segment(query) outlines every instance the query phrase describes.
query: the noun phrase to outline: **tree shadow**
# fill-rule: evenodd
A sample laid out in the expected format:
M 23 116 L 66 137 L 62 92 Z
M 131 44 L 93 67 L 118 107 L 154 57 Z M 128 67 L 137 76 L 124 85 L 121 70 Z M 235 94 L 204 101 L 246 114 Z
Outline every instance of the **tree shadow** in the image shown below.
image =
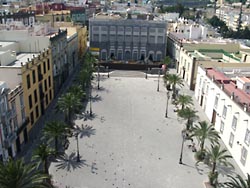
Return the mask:
M 95 96 L 91 96 L 92 98 L 91 97 L 92 101 L 93 102 L 97 102 L 102 101 L 102 97 L 100 95 L 96 94 Z M 101 90 L 101 87 L 100 88 Z
M 217 170 L 220 175 L 224 176 L 231 175 L 235 174 L 235 170 L 234 167 L 230 166 L 226 166 L 218 164 L 217 165 Z
M 77 163 L 77 156 L 75 152 L 74 152 L 69 155 L 65 154 L 58 158 L 57 163 L 59 164 L 56 164 L 57 169 L 64 169 L 68 171 L 74 170 L 78 168 L 82 168 L 84 166 L 90 167 L 89 166 L 86 162 L 86 160 L 80 159 L 79 163 L 78 161 Z
M 93 135 L 95 135 L 96 131 L 97 130 L 92 127 L 94 126 L 84 125 L 82 123 L 81 128 L 80 126 L 78 130 L 77 130 L 80 136 L 80 138 L 82 138 L 86 136 L 89 137 Z

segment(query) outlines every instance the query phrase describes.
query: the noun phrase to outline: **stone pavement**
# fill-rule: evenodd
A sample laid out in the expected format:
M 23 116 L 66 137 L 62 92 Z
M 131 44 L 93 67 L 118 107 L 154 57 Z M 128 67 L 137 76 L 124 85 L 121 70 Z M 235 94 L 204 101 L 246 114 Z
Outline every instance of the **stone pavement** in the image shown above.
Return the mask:
M 156 92 L 158 79 L 156 75 L 150 75 L 146 80 L 144 73 L 132 71 L 122 72 L 119 78 L 119 71 L 114 71 L 109 78 L 104 74 L 101 75 L 100 90 L 97 90 L 97 84 L 94 83 L 92 91 L 92 107 L 94 116 L 84 121 L 83 117 L 74 121 L 80 127 L 81 131 L 79 135 L 79 150 L 81 158 L 81 162 L 76 162 L 77 149 L 77 142 L 75 137 L 70 138 L 70 145 L 66 152 L 65 158 L 51 164 L 50 168 L 50 172 L 56 185 L 60 188 L 70 187 L 77 188 L 175 188 L 200 188 L 204 187 L 203 181 L 207 181 L 207 174 L 209 170 L 206 165 L 195 165 L 194 153 L 187 146 L 191 141 L 186 141 L 184 145 L 183 156 L 183 165 L 178 164 L 179 160 L 182 140 L 181 131 L 185 126 L 185 122 L 179 119 L 173 109 L 174 107 L 169 100 L 168 114 L 169 118 L 165 118 L 166 104 L 166 91 L 164 87 L 162 79 L 160 79 L 160 91 Z M 206 117 L 197 103 L 194 100 L 195 108 L 199 111 L 199 115 L 203 121 Z M 179 92 L 183 93 L 193 95 L 193 92 L 188 90 L 186 86 Z M 88 102 L 87 111 L 91 107 Z

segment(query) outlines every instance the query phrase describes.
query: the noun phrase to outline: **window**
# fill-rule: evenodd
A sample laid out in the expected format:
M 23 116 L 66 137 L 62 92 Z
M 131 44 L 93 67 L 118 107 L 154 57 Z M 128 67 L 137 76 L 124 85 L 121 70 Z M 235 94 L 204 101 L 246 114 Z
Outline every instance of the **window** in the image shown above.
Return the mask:
M 93 34 L 93 41 L 99 41 L 99 35 L 97 34 Z
M 246 148 L 243 146 L 241 150 L 241 159 L 240 160 L 243 165 L 245 165 L 248 152 Z
M 232 147 L 233 146 L 234 138 L 234 134 L 231 132 L 229 140 L 229 146 Z
M 22 122 L 26 121 L 25 120 L 25 109 L 24 108 L 22 109 L 21 110 Z
M 36 104 L 37 102 L 37 90 L 34 90 L 34 98 Z
M 156 29 L 155 31 L 155 28 L 150 28 L 149 31 L 151 33 L 155 33 Z
M 108 41 L 108 39 L 107 34 L 102 34 L 101 37 L 101 41 L 104 42 Z
M 157 43 L 162 44 L 160 43 L 164 43 L 163 38 L 163 36 L 158 36 L 157 39 Z
M 221 121 L 220 128 L 220 133 L 224 134 L 223 133 L 224 129 L 224 123 L 225 122 Z
M 36 107 L 36 118 L 40 117 L 39 116 L 39 113 L 38 104 Z
M 44 83 L 45 91 L 47 91 L 47 80 L 45 78 Z
M 139 42 L 139 36 L 133 36 L 133 42 Z
M 32 102 L 32 97 L 33 96 L 29 95 L 29 108 L 31 109 L 33 105 Z
M 46 101 L 46 105 L 48 105 L 48 95 L 46 93 L 45 97 Z
M 49 87 L 51 87 L 51 77 L 50 76 L 48 77 Z
M 34 116 L 32 111 L 30 114 L 30 119 L 32 125 L 34 122 Z
M 248 129 L 246 129 L 245 140 L 244 138 L 245 143 L 249 146 L 250 142 L 250 130 Z
M 217 96 L 216 96 L 214 104 L 214 109 L 217 109 L 219 97 Z
M 22 108 L 24 105 L 23 94 L 20 94 L 20 104 Z
M 127 35 L 126 34 L 125 39 L 126 42 L 131 41 L 132 38 L 131 35 Z
M 28 90 L 31 86 L 30 83 L 30 77 L 29 73 L 26 77 L 27 85 Z
M 145 36 L 141 36 L 141 41 L 142 43 L 146 43 L 147 41 L 147 37 Z
M 46 72 L 46 62 L 43 62 L 43 69 L 45 75 Z
M 115 26 L 111 26 L 110 29 L 110 31 L 114 31 L 115 32 L 116 31 L 116 27 Z
M 51 101 L 52 99 L 52 91 L 50 89 L 49 93 L 49 97 Z
M 225 120 L 227 112 L 227 107 L 224 105 L 222 116 Z
M 249 90 L 250 88 L 250 86 L 246 86 L 246 89 Z
M 155 36 L 149 36 L 149 43 L 155 43 Z
M 158 33 L 164 33 L 164 29 L 160 28 L 158 28 Z
M 36 74 L 35 70 L 32 70 L 32 71 L 33 85 L 36 81 Z
M 47 67 L 49 71 L 50 69 L 50 59 L 48 59 L 47 62 Z
M 116 41 L 116 35 L 110 35 L 110 41 L 112 42 Z
M 237 125 L 237 120 L 236 116 L 233 116 L 232 124 L 232 128 L 235 132 Z

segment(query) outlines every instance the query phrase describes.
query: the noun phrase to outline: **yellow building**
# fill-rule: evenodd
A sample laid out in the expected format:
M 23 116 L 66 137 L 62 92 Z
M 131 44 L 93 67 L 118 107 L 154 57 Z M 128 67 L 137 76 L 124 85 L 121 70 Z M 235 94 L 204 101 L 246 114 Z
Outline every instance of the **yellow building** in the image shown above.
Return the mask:
M 78 40 L 78 58 L 81 59 L 81 58 L 85 53 L 87 49 L 87 45 L 88 35 L 87 27 L 86 26 L 82 27 L 78 26 L 77 28 Z
M 21 71 L 23 87 L 24 102 L 25 108 L 25 112 L 29 117 L 29 123 L 27 129 L 28 133 L 32 128 L 32 127 L 40 117 L 42 115 L 44 115 L 46 109 L 54 97 L 53 88 L 52 58 L 50 48 L 37 56 L 33 56 L 33 58 L 29 59 L 25 65 L 21 63 Z
M 36 15 L 36 20 L 39 22 L 50 22 L 52 27 L 56 26 L 57 24 L 58 23 L 63 22 L 67 22 L 71 23 L 71 18 L 70 11 L 68 10 L 65 10 L 61 11 L 52 11 L 46 14 L 42 14 Z

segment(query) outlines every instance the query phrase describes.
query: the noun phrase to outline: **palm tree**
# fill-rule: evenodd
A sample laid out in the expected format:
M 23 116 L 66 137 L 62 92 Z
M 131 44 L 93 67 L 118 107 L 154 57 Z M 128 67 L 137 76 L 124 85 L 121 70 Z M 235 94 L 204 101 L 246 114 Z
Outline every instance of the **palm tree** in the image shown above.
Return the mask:
M 217 181 L 218 173 L 216 170 L 218 163 L 219 165 L 230 166 L 234 166 L 227 160 L 233 157 L 232 156 L 228 154 L 226 149 L 222 149 L 221 150 L 220 145 L 211 145 L 211 150 L 210 148 L 207 152 L 207 156 L 209 160 L 211 165 L 212 165 L 212 169 L 209 175 L 209 177 L 211 185 L 215 185 Z
M 226 182 L 225 185 L 229 188 L 250 188 L 250 176 L 248 173 L 247 175 L 247 179 L 244 180 L 240 175 L 237 175 L 236 178 L 231 176 L 229 176 L 231 180 L 230 182 Z
M 36 170 L 36 166 L 35 165 L 30 163 L 26 164 L 21 160 L 20 159 L 18 160 L 9 160 L 6 164 L 0 163 L 0 187 L 3 188 L 51 188 L 53 187 L 49 184 L 44 181 L 48 178 L 48 175 L 44 174 L 39 171 Z
M 181 105 L 181 109 L 183 109 L 187 106 L 194 104 L 193 103 L 192 97 L 188 95 L 179 95 L 178 99 L 177 100 L 177 104 L 180 105 Z
M 69 92 L 75 95 L 77 98 L 82 99 L 86 97 L 86 94 L 81 87 L 82 86 L 76 85 L 74 85 L 69 88 Z
M 170 84 L 171 86 L 172 84 L 173 94 L 172 98 L 175 99 L 177 94 L 176 91 L 176 86 L 178 86 L 182 87 L 183 85 L 183 81 L 178 75 L 174 74 L 166 74 L 166 77 L 163 78 L 167 80 L 165 81 Z
M 49 157 L 50 157 L 55 154 L 54 150 L 50 148 L 47 144 L 43 143 L 41 144 L 34 150 L 33 155 L 33 160 L 38 160 L 37 168 L 38 167 L 41 165 L 43 166 L 43 169 L 44 173 L 49 175 L 49 170 L 48 172 L 49 164 Z
M 70 129 L 69 128 L 65 123 L 58 121 L 52 121 L 47 123 L 46 122 L 45 128 L 44 126 L 43 132 L 45 136 L 46 137 L 50 139 L 53 138 L 55 143 L 55 151 L 57 154 L 58 150 L 58 141 L 60 137 L 66 136 L 69 132 Z
M 205 121 L 201 121 L 201 122 L 193 127 L 192 130 L 193 133 L 192 133 L 191 137 L 196 137 L 200 144 L 200 150 L 203 151 L 204 149 L 205 141 L 208 140 L 213 144 L 216 143 L 218 144 L 218 139 L 221 137 L 217 134 L 219 133 L 214 129 L 213 125 L 207 125 L 209 124 Z
M 187 120 L 186 126 L 186 130 L 190 130 L 190 126 L 191 127 L 194 120 L 199 118 L 198 117 L 197 114 L 196 116 L 197 111 L 195 111 L 192 109 L 188 107 L 185 108 L 180 110 L 179 109 L 177 115 L 182 118 L 186 120 Z
M 82 69 L 84 70 L 81 70 L 78 76 L 79 81 L 82 87 L 82 89 L 86 89 L 85 88 L 87 85 L 87 83 L 90 77 L 90 74 L 88 70 L 86 69 Z
M 77 112 L 82 108 L 82 104 L 79 98 L 74 95 L 75 94 L 69 93 L 67 93 L 58 99 L 58 102 L 56 108 L 59 111 L 63 112 L 65 116 L 65 121 L 71 124 L 71 121 L 73 113 Z

